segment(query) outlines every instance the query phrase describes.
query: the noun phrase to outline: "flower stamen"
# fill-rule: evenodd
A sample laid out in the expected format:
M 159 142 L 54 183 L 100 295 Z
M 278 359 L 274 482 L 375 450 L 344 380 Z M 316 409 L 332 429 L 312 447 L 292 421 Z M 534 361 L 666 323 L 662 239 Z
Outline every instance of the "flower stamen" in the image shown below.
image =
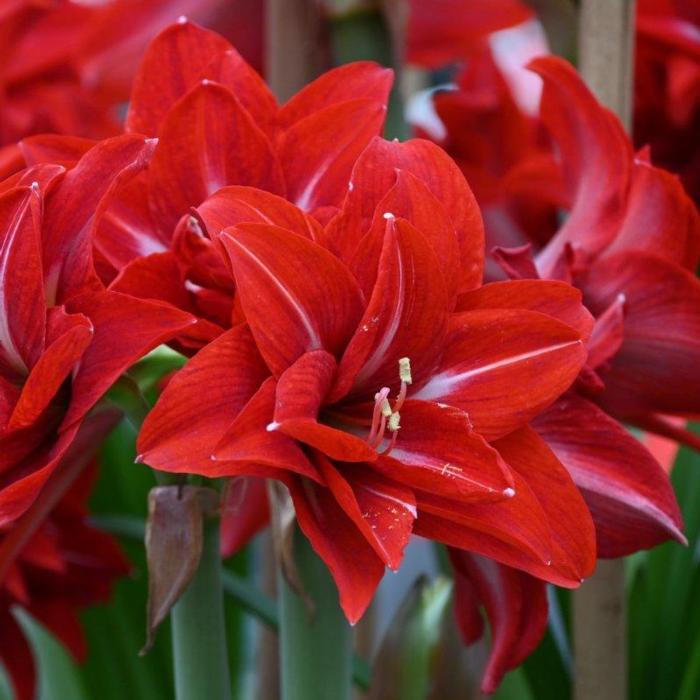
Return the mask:
M 387 455 L 395 446 L 400 428 L 400 410 L 406 399 L 408 385 L 413 384 L 409 357 L 399 359 L 399 375 L 401 382 L 400 390 L 392 408 L 388 400 L 389 388 L 384 387 L 376 393 L 371 426 L 367 441 L 372 448 L 377 449 L 381 443 L 387 430 L 392 434 L 389 446 L 380 454 Z

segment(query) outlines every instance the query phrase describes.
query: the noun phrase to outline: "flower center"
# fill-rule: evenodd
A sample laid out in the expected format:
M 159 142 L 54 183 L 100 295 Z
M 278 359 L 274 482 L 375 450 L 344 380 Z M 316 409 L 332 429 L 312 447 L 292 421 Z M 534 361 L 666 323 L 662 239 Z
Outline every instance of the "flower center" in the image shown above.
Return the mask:
M 399 360 L 399 374 L 401 383 L 399 393 L 395 400 L 393 409 L 388 398 L 390 391 L 389 387 L 383 387 L 376 393 L 371 426 L 367 441 L 373 449 L 377 449 L 384 437 L 387 430 L 392 434 L 389 446 L 381 454 L 388 455 L 395 446 L 400 428 L 400 410 L 406 398 L 408 385 L 412 383 L 411 371 L 409 358 L 405 357 Z

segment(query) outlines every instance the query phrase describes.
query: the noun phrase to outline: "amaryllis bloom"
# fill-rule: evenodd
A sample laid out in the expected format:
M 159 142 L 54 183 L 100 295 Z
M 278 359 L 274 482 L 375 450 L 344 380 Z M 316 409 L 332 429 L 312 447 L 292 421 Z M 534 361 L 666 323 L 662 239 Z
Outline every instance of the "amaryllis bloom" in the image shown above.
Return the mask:
M 25 610 L 46 627 L 60 640 L 77 660 L 82 660 L 86 654 L 85 641 L 77 613 L 88 605 L 108 601 L 114 580 L 128 572 L 128 565 L 113 539 L 88 524 L 86 504 L 92 480 L 92 471 L 88 470 L 81 475 L 62 499 L 36 522 L 30 532 L 0 527 L 0 659 L 10 678 L 17 700 L 33 700 L 36 696 L 36 678 L 33 654 L 15 615 L 17 609 Z
M 527 423 L 567 390 L 585 362 L 582 336 L 591 321 L 575 290 L 559 282 L 536 282 L 528 290 L 512 283 L 525 309 L 505 309 L 499 300 L 487 301 L 482 287 L 483 237 L 480 216 L 466 182 L 444 153 L 427 142 L 390 143 L 376 138 L 356 162 L 342 207 L 320 236 L 271 224 L 242 223 L 223 229 L 216 241 L 232 270 L 244 320 L 203 348 L 169 383 L 138 436 L 139 460 L 161 470 L 219 476 L 249 475 L 279 479 L 289 488 L 299 524 L 337 581 L 341 604 L 349 620 L 355 622 L 366 608 L 386 566 L 396 569 L 412 532 L 474 552 L 562 585 L 577 586 L 592 570 L 595 557 L 592 522 L 581 496 L 563 467 Z M 279 214 L 272 206 L 263 212 L 273 220 Z M 455 312 L 457 301 L 470 310 Z
M 99 439 L 115 422 L 96 403 L 123 372 L 141 356 L 178 333 L 194 321 L 189 315 L 162 303 L 144 301 L 104 289 L 92 268 L 90 229 L 95 210 L 113 180 L 137 165 L 153 145 L 141 137 L 127 136 L 107 140 L 90 150 L 69 173 L 57 165 L 38 165 L 0 184 L 0 455 L 0 527 L 8 524 L 24 513 L 71 450 L 77 450 L 84 466 L 99 445 Z
M 131 84 L 145 46 L 160 30 L 183 14 L 238 37 L 239 31 L 229 31 L 242 25 L 234 20 L 244 13 L 247 22 L 259 16 L 246 0 L 107 0 L 103 2 L 85 2 L 78 0 L 9 0 L 0 9 L 0 147 L 0 173 L 7 173 L 21 166 L 21 153 L 13 143 L 29 135 L 47 132 L 100 139 L 118 133 Z M 257 61 L 260 47 L 246 45 Z
M 684 184 L 696 203 L 700 203 L 700 81 L 700 11 L 697 4 L 689 0 L 640 0 L 637 5 L 634 122 L 634 138 L 639 147 L 650 145 L 653 162 L 680 174 Z
M 679 515 L 667 478 L 652 455 L 616 419 L 697 445 L 697 440 L 668 416 L 689 416 L 699 413 L 696 365 L 700 346 L 700 284 L 694 275 L 700 243 L 697 212 L 676 177 L 649 164 L 647 153 L 635 154 L 617 119 L 599 105 L 572 68 L 558 58 L 540 58 L 531 65 L 544 79 L 540 121 L 553 145 L 545 158 L 533 146 L 547 142 L 520 128 L 528 117 L 516 112 L 502 132 L 517 135 L 516 144 L 532 144 L 509 151 L 515 157 L 494 182 L 499 195 L 488 201 L 493 210 L 487 221 L 487 247 L 520 239 L 530 247 L 500 248 L 493 253 L 505 273 L 525 286 L 537 277 L 560 279 L 581 288 L 585 305 L 597 319 L 587 340 L 588 361 L 575 386 L 533 422 L 533 427 L 567 468 L 586 499 L 596 525 L 598 556 L 609 557 L 624 555 L 672 537 L 682 540 Z M 541 635 L 547 617 L 544 591 L 533 595 L 533 583 L 504 568 L 461 553 L 453 555 L 460 585 L 460 618 L 468 641 L 478 635 L 468 601 L 483 603 L 493 624 L 494 650 L 484 686 L 494 688 L 503 669 L 516 665 L 539 638 L 537 634 L 524 639 L 518 631 L 539 621 Z M 519 195 L 530 179 L 528 207 L 550 209 L 552 223 L 563 207 L 569 215 L 548 233 L 545 226 L 537 237 L 529 235 L 527 215 L 518 210 Z M 451 110 L 445 109 L 449 143 L 459 143 L 461 124 L 469 124 L 470 99 L 446 94 Z M 499 140 L 494 158 L 505 152 Z M 495 601 L 509 599 L 509 606 L 497 606 Z M 497 291 L 500 282 L 483 288 Z
M 281 106 L 258 75 L 226 40 L 183 19 L 160 34 L 148 48 L 134 84 L 126 125 L 127 131 L 157 137 L 158 143 L 142 169 L 116 184 L 96 215 L 93 238 L 100 275 L 114 290 L 168 301 L 199 316 L 201 321 L 182 343 L 198 348 L 240 319 L 234 303 L 233 280 L 213 248 L 211 234 L 241 221 L 264 221 L 316 234 L 342 203 L 354 162 L 373 137 L 382 132 L 392 72 L 372 63 L 353 63 L 325 74 Z M 260 212 L 274 210 L 276 219 L 268 220 Z M 36 142 L 25 144 L 26 149 L 37 149 Z

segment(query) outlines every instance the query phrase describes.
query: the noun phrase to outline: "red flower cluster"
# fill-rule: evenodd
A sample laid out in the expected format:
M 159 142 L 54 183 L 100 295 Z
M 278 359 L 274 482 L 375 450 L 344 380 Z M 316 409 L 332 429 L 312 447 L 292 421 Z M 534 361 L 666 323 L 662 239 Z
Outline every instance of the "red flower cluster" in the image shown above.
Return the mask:
M 112 538 L 87 525 L 86 503 L 91 484 L 91 471 L 86 471 L 72 484 L 70 490 L 49 512 L 35 529 L 19 528 L 0 528 L 0 567 L 2 583 L 0 587 L 0 659 L 8 672 L 18 700 L 32 700 L 36 696 L 33 654 L 13 612 L 14 607 L 21 607 L 55 634 L 78 660 L 83 659 L 87 650 L 77 614 L 83 607 L 108 600 L 113 581 L 128 572 L 128 566 Z

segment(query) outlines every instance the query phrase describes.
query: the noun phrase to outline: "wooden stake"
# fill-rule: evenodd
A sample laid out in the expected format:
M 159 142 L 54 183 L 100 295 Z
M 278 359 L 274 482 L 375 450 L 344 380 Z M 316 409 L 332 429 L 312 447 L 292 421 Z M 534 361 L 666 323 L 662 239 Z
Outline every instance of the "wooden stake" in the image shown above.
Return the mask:
M 579 700 L 624 700 L 627 696 L 627 642 L 625 577 L 624 560 L 605 560 L 599 562 L 596 573 L 574 594 L 573 621 L 575 660 L 574 699 Z M 635 0 L 582 0 L 579 28 L 579 63 L 581 74 L 600 101 L 617 114 L 626 128 L 630 129 L 633 82 L 634 11 Z

